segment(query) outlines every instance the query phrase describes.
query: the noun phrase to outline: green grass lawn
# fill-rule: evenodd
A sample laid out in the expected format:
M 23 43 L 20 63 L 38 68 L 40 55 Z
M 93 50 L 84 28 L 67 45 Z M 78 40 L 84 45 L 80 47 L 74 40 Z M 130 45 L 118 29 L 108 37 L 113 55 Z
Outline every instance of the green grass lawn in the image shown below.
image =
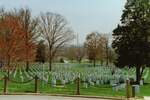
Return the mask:
M 120 90 L 116 92 L 114 91 L 112 91 L 112 87 L 110 87 L 110 85 L 93 86 L 87 87 L 89 88 L 85 88 L 84 89 L 83 84 L 81 84 L 80 89 L 80 91 L 81 95 L 85 95 L 100 96 L 125 96 L 125 90 Z M 45 84 L 41 82 L 39 82 L 38 87 L 38 92 L 41 93 L 56 94 L 60 94 L 75 95 L 76 93 L 76 84 L 70 84 L 66 85 L 63 87 L 53 87 L 49 85 L 51 84 Z M 30 92 L 33 93 L 34 91 L 34 81 L 29 83 L 23 84 L 18 84 L 10 82 L 8 84 L 8 89 L 7 87 L 8 93 L 28 93 Z M 150 90 L 149 92 L 150 87 L 150 84 L 145 84 L 144 86 L 140 86 L 140 93 L 136 95 L 140 96 L 138 97 L 146 96 L 150 96 Z M 0 81 L 0 93 L 4 92 L 3 91 L 3 81 Z
M 93 86 L 87 87 L 89 88 L 85 88 L 84 89 L 83 84 L 81 84 L 80 89 L 80 91 L 81 95 L 85 95 L 102 96 L 125 96 L 125 91 L 123 90 L 121 90 L 117 92 L 112 91 L 112 87 L 111 89 L 110 85 Z M 76 93 L 76 84 L 68 84 L 63 87 L 53 87 L 49 85 L 51 84 L 45 84 L 41 82 L 39 82 L 38 87 L 38 92 L 41 93 L 46 94 L 44 93 L 53 94 L 60 94 L 75 95 Z M 34 81 L 26 84 L 18 84 L 10 82 L 8 83 L 8 87 L 7 89 L 9 93 L 30 93 L 28 92 L 34 93 Z M 2 94 L 3 90 L 3 83 L 4 82 L 0 81 L 0 91 Z
M 150 87 L 150 71 L 147 79 L 146 81 L 145 79 L 145 84 L 142 86 L 140 86 L 140 94 L 139 92 L 138 96 L 150 96 L 150 89 L 149 91 Z
M 125 89 L 120 90 L 116 91 L 113 91 L 111 86 L 109 84 L 107 85 L 94 86 L 90 86 L 87 88 L 83 87 L 83 85 L 81 82 L 80 89 L 80 93 L 81 95 L 102 96 L 113 96 L 118 97 L 118 96 L 120 97 L 125 96 L 126 92 L 125 93 Z M 47 93 L 45 94 L 60 94 L 75 95 L 76 93 L 76 84 L 74 83 L 67 84 L 63 87 L 52 87 L 50 84 L 44 83 L 43 82 L 39 80 L 38 83 L 38 92 L 43 94 Z M 13 82 L 9 81 L 8 80 L 8 84 L 7 89 L 8 93 L 34 93 L 34 79 L 33 81 L 25 84 L 17 84 Z M 146 85 L 145 83 L 143 86 L 140 86 L 140 93 L 138 94 L 136 94 L 136 96 L 141 97 L 146 96 L 150 96 L 150 90 L 149 92 L 150 86 L 150 73 L 149 71 L 149 75 L 147 79 L 148 80 L 145 80 Z M 3 80 L 0 80 L 0 93 L 3 93 Z M 1 72 L 0 75 L 2 74 Z

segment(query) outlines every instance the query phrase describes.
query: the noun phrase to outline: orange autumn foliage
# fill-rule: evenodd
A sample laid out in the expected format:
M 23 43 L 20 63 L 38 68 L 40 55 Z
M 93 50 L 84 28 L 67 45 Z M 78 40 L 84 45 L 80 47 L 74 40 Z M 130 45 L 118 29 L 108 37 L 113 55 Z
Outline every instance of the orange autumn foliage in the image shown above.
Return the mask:
M 24 38 L 26 34 L 19 23 L 19 17 L 10 15 L 7 15 L 5 16 L 1 19 L 0 20 L 0 58 L 7 62 L 9 61 L 9 64 L 12 60 L 13 62 L 16 61 L 25 61 L 23 60 L 27 59 L 25 53 L 25 49 L 28 48 L 30 52 L 27 54 L 29 54 L 29 58 L 28 59 L 30 60 L 34 59 L 34 52 L 33 48 L 35 47 L 34 44 L 35 43 L 29 42 L 27 46 L 25 43 L 25 38 Z

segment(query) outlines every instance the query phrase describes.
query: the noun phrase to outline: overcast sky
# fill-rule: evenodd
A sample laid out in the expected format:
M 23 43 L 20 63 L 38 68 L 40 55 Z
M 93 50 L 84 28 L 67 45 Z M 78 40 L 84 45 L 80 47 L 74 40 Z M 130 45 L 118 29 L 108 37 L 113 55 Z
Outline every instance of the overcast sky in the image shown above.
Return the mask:
M 83 42 L 87 34 L 93 31 L 97 31 L 103 33 L 111 33 L 112 31 L 117 25 L 120 21 L 120 19 L 126 0 L 0 0 L 0 6 L 6 8 L 4 9 L 8 9 L 17 8 L 26 7 L 30 8 L 34 16 L 35 15 L 39 15 L 41 11 L 42 12 L 53 12 L 61 14 L 63 16 L 65 16 L 73 30 L 74 30 L 74 32 L 79 34 L 79 39 L 81 44 Z

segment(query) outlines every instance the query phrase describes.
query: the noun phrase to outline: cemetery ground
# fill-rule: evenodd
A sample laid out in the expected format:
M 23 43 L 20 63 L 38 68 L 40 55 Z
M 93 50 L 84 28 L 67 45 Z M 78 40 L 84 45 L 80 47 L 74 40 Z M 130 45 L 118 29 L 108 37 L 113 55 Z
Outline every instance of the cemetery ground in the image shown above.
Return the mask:
M 49 94 L 56 95 L 54 94 L 72 95 L 76 95 L 77 89 L 76 79 L 79 75 L 80 72 L 80 95 L 97 96 L 119 97 L 125 97 L 126 95 L 125 83 L 121 81 L 125 81 L 126 77 L 134 77 L 135 73 L 135 69 L 130 69 L 126 68 L 122 69 L 115 68 L 115 72 L 112 76 L 112 70 L 114 70 L 114 67 L 99 66 L 95 67 L 89 67 L 89 64 L 56 64 L 53 66 L 53 70 L 52 72 L 48 72 L 48 64 L 41 65 L 37 64 L 32 64 L 30 68 L 30 71 L 28 72 L 25 71 L 24 67 L 19 67 L 23 65 L 18 64 L 20 65 L 15 65 L 17 69 L 10 71 L 9 79 L 7 82 L 7 92 L 8 94 L 23 93 L 34 93 L 35 87 L 35 83 L 34 76 L 38 76 L 38 93 L 43 94 Z M 136 94 L 136 96 L 141 98 L 144 96 L 150 96 L 150 90 L 149 92 L 150 86 L 150 76 L 149 67 L 144 70 L 143 76 L 144 80 L 144 84 L 140 86 L 140 92 Z M 1 70 L 0 77 L 0 93 L 3 94 L 4 84 L 4 82 L 2 78 L 6 75 L 6 72 L 2 71 Z M 114 83 L 118 82 L 122 82 L 118 88 L 113 88 L 113 81 Z M 130 88 L 130 95 L 131 93 L 131 86 Z M 107 80 L 113 80 L 112 82 Z

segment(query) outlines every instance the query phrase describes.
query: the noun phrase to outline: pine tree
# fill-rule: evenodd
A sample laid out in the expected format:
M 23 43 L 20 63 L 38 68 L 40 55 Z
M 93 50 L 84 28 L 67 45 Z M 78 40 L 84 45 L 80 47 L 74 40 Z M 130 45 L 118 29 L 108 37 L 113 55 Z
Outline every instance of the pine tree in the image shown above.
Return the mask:
M 121 20 L 121 24 L 117 26 L 117 27 L 113 32 L 114 41 L 113 41 L 112 45 L 118 55 L 118 58 L 115 64 L 119 67 L 129 66 L 130 67 L 136 67 L 136 81 L 138 84 L 142 76 L 143 71 L 145 67 L 143 66 L 147 66 L 150 65 L 149 60 L 150 62 L 150 43 L 149 39 L 150 33 L 150 0 L 127 0 L 127 2 L 125 6 L 125 10 L 123 12 Z M 143 70 L 140 70 L 141 69 Z

